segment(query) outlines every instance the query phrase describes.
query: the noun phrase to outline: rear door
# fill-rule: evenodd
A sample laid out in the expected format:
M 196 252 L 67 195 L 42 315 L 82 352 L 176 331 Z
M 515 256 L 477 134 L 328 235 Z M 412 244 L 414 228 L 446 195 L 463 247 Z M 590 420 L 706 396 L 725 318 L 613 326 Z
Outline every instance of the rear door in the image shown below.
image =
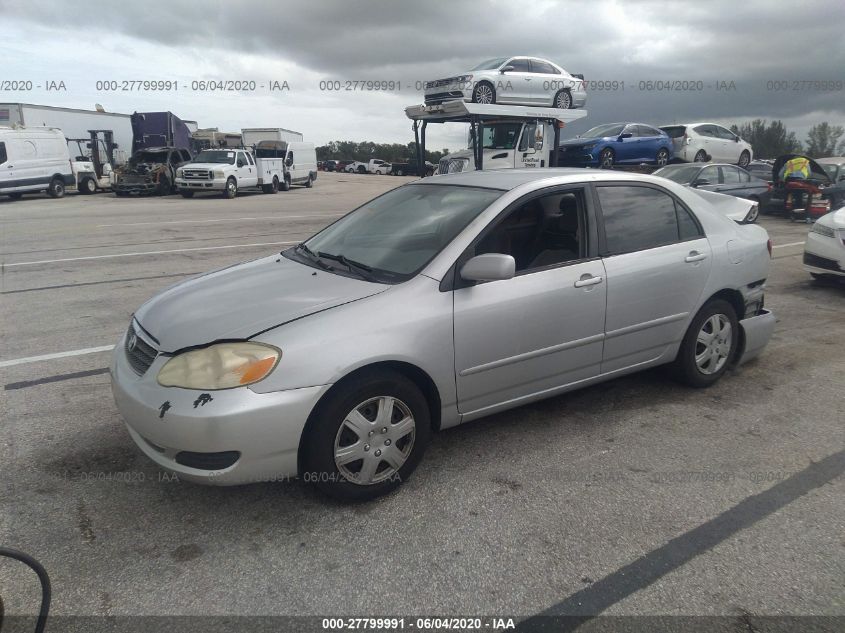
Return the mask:
M 743 148 L 742 144 L 738 142 L 738 137 L 729 130 L 721 126 L 714 125 L 713 128 L 718 141 L 720 156 L 718 160 L 730 163 L 737 163 L 741 152 Z
M 600 246 L 607 278 L 607 306 L 604 348 L 601 373 L 609 373 L 658 360 L 671 360 L 669 356 L 682 338 L 697 306 L 708 278 L 712 259 L 710 245 L 693 214 L 678 200 L 667 191 L 654 185 L 613 183 L 596 185 L 596 194 L 600 207 Z
M 532 92 L 533 102 L 539 105 L 549 105 L 553 106 L 553 99 L 558 90 L 562 89 L 564 85 L 563 77 L 557 69 L 549 63 L 542 60 L 535 59 L 531 59 L 530 64 L 531 70 L 534 77 L 532 81 Z
M 12 190 L 15 177 L 14 165 L 10 158 L 8 146 L 6 141 L 0 141 L 0 191 Z
M 459 260 L 456 269 L 475 254 L 500 253 L 512 255 L 516 262 L 516 276 L 511 279 L 481 283 L 464 282 L 457 276 L 454 292 L 454 338 L 456 379 L 460 413 L 474 417 L 503 404 L 512 402 L 598 375 L 601 362 L 606 292 L 602 262 L 595 254 L 596 228 L 591 218 L 593 201 L 587 185 L 546 189 L 529 195 L 514 203 L 485 229 Z
M 665 137 L 661 132 L 654 128 L 644 125 L 638 125 L 639 142 L 638 145 L 640 161 L 649 162 L 655 161 L 658 151 L 664 143 Z

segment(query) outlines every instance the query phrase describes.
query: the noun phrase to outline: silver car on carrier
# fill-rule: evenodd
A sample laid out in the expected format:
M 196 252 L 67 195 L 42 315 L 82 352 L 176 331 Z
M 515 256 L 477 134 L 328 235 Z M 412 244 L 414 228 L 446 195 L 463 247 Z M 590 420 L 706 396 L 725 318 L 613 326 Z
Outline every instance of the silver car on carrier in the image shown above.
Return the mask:
M 341 499 L 365 499 L 384 494 L 408 478 L 422 458 L 432 432 L 652 366 L 673 363 L 675 376 L 695 387 L 711 386 L 732 365 L 753 358 L 768 343 L 775 317 L 763 307 L 771 244 L 763 228 L 730 220 L 718 206 L 729 196 L 704 195 L 662 178 L 614 172 L 554 169 L 466 173 L 433 177 L 394 189 L 358 208 L 300 244 L 281 253 L 212 272 L 172 286 L 140 306 L 113 354 L 111 372 L 114 395 L 132 439 L 154 462 L 191 480 L 227 485 L 300 476 Z

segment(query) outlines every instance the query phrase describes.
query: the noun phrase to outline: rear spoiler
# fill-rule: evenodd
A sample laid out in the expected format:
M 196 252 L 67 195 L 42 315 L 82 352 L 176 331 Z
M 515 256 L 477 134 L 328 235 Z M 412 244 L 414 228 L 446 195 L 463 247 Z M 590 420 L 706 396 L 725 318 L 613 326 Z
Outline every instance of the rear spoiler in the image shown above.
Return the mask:
M 707 202 L 718 212 L 733 220 L 739 224 L 744 224 L 748 223 L 747 218 L 757 216 L 755 208 L 759 204 L 751 200 L 736 197 L 716 192 L 690 188 L 690 190 L 702 198 Z
M 571 76 L 575 78 L 579 79 L 583 81 L 584 79 L 584 75 L 579 73 L 571 73 Z

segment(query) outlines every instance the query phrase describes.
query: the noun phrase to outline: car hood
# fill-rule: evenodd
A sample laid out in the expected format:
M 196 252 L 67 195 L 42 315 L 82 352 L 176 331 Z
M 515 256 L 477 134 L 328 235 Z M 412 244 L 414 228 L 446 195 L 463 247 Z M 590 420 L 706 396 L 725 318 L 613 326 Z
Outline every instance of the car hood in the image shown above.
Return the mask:
M 135 317 L 145 331 L 157 340 L 161 352 L 174 352 L 188 347 L 199 346 L 222 340 L 242 340 L 287 322 L 382 292 L 391 286 L 338 275 L 296 262 L 278 254 L 253 261 L 239 264 L 181 282 L 164 290 L 143 304 L 135 313 Z
M 808 160 L 812 179 L 826 183 L 830 183 L 830 178 L 826 171 L 816 161 L 811 158 L 801 154 L 788 154 L 777 157 L 772 167 L 772 177 L 774 182 L 779 182 L 780 173 L 786 163 L 793 158 L 800 157 L 804 158 Z
M 233 166 L 229 163 L 187 163 L 181 166 L 184 169 L 191 169 L 208 170 L 221 169 L 227 166 Z
M 608 140 L 615 140 L 617 137 L 594 137 L 590 138 L 582 137 L 583 138 L 570 139 L 560 142 L 560 147 L 575 147 L 584 146 L 584 145 L 602 142 Z

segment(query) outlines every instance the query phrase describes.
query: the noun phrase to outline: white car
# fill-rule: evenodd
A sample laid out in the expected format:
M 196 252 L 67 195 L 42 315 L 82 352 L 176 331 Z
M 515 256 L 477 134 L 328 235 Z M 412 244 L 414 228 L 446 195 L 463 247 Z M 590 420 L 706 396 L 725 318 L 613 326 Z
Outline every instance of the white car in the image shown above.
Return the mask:
M 736 164 L 744 168 L 750 163 L 753 157 L 753 150 L 751 145 L 725 127 L 712 123 L 703 122 L 661 126 L 662 130 L 666 132 L 673 140 L 675 158 L 687 162 L 707 162 L 711 161 Z
M 803 260 L 805 269 L 816 279 L 832 276 L 845 277 L 845 206 L 838 210 L 824 215 L 816 221 L 806 239 Z
M 536 106 L 549 106 L 563 109 L 585 107 L 587 98 L 583 76 L 571 74 L 553 62 L 535 57 L 516 56 L 491 59 L 481 63 L 466 73 L 446 78 L 426 82 L 424 86 L 425 105 L 435 105 L 450 101 L 460 100 L 484 104 L 502 104 Z

